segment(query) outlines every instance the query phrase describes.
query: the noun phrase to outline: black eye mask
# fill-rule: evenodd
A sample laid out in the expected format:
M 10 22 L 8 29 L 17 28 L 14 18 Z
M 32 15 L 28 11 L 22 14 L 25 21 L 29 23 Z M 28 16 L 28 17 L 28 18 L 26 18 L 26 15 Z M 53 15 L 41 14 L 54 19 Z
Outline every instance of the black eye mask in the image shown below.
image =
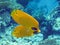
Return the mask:
M 33 34 L 34 33 L 35 34 L 39 33 L 37 31 L 37 28 L 33 27 L 32 26 L 32 30 L 34 30 Z
M 33 28 L 31 29 L 36 31 L 38 29 L 34 27 L 31 27 Z

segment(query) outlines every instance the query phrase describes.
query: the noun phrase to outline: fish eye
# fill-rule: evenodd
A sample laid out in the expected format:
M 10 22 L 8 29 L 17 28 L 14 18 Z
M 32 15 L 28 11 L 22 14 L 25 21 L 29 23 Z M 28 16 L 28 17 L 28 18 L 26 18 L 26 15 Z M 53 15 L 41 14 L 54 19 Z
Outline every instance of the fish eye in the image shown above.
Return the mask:
M 37 28 L 36 27 L 32 27 L 32 30 L 37 30 Z

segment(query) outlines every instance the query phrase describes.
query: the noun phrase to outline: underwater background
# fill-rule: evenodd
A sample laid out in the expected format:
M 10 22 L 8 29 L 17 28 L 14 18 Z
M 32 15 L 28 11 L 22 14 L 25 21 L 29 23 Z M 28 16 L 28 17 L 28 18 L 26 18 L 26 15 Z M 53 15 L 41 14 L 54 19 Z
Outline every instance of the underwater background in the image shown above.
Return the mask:
M 0 45 L 60 45 L 60 0 L 0 0 Z M 12 15 L 10 15 L 12 10 L 15 10 L 13 9 L 18 9 L 22 10 L 27 13 L 34 17 L 36 20 L 37 18 L 37 20 L 39 23 L 39 27 L 41 31 L 41 33 L 36 34 L 30 37 L 20 38 L 16 38 L 11 35 L 12 30 L 13 32 L 14 26 L 15 28 L 18 24 L 15 22 L 14 21 L 11 16 Z

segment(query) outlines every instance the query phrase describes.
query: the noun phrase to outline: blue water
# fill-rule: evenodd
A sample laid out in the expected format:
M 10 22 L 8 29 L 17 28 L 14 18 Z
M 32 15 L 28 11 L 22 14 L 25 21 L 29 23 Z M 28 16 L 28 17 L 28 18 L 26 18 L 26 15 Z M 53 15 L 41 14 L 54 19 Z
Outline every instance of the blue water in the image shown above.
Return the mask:
M 11 0 L 1 0 L 0 3 L 0 45 L 49 45 L 51 43 L 53 45 L 57 45 L 57 41 L 56 40 L 58 40 L 60 41 L 60 0 L 13 0 L 15 1 Z M 36 20 L 37 18 L 37 20 L 39 23 L 39 27 L 41 31 L 41 32 L 30 37 L 22 38 L 17 38 L 12 36 L 11 33 L 13 31 L 14 27 L 18 25 L 12 18 L 10 14 L 11 14 L 12 10 L 15 10 L 13 9 L 18 9 L 22 10 L 27 13 L 34 17 Z M 60 45 L 60 42 L 58 44 Z M 55 40 L 53 39 L 57 39 Z

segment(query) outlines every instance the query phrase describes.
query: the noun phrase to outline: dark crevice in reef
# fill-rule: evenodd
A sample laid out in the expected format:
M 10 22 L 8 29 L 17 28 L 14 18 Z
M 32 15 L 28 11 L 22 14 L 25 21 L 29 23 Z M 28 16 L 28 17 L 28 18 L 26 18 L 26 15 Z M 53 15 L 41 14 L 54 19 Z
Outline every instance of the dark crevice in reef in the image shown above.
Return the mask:
M 24 6 L 25 8 L 26 6 L 30 0 L 16 0 L 16 2 Z

